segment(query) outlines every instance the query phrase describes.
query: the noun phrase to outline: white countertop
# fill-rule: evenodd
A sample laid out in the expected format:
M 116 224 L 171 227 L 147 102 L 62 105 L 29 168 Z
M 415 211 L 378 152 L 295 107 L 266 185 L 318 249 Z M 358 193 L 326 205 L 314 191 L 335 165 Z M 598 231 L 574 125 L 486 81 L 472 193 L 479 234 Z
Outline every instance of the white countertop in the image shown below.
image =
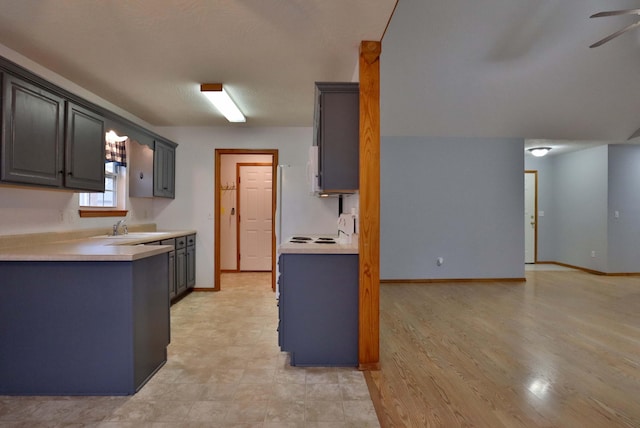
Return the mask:
M 286 254 L 358 254 L 358 237 L 354 236 L 351 243 L 342 243 L 339 241 L 337 236 L 332 236 L 324 235 L 320 236 L 316 235 L 302 235 L 315 239 L 319 237 L 330 237 L 336 239 L 336 244 L 320 244 L 312 242 L 300 243 L 291 243 L 289 238 L 279 246 L 279 253 Z M 293 235 L 297 237 L 301 235 Z
M 142 232 L 110 237 L 105 235 L 47 244 L 4 249 L 0 249 L 0 261 L 132 261 L 168 252 L 174 249 L 171 245 L 141 245 L 141 244 L 188 235 L 195 234 L 195 230 L 186 230 L 184 231 Z

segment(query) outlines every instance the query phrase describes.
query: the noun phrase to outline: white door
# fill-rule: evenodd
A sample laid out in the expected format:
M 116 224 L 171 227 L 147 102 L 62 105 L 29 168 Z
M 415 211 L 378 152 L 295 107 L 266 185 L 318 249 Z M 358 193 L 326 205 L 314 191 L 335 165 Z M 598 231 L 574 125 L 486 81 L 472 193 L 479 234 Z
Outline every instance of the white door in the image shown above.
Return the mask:
M 239 190 L 239 239 L 238 250 L 240 271 L 271 271 L 272 261 L 272 165 L 246 165 L 238 164 L 240 182 L 238 186 Z
M 524 187 L 525 202 L 524 211 L 525 248 L 525 263 L 535 263 L 536 239 L 536 229 L 537 225 L 536 208 L 536 196 L 537 174 L 536 172 L 525 172 Z

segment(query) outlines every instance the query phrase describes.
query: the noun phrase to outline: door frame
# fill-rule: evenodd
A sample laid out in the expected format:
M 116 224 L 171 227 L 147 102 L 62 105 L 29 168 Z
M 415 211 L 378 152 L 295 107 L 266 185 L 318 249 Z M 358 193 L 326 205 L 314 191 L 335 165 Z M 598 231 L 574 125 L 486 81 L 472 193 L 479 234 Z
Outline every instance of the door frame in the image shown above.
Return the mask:
M 278 149 L 215 149 L 215 162 L 214 166 L 215 172 L 214 195 L 214 283 L 213 291 L 221 291 L 220 279 L 221 275 L 220 260 L 220 245 L 221 223 L 220 215 L 221 183 L 220 171 L 221 167 L 221 155 L 272 155 L 272 161 L 273 184 L 272 195 L 272 253 L 271 288 L 275 293 L 276 287 L 276 246 L 275 213 L 277 197 L 277 176 L 278 154 Z
M 240 171 L 241 167 L 258 166 L 272 166 L 273 162 L 269 163 L 259 162 L 240 162 L 236 164 L 236 205 L 237 209 L 236 222 L 236 264 L 238 272 L 242 272 L 240 265 L 241 258 L 240 257 L 241 252 L 240 243 L 240 218 L 241 208 L 240 185 Z M 272 196 L 272 204 L 271 208 L 272 214 L 272 234 L 273 236 L 274 218 L 275 210 L 273 198 Z M 276 258 L 272 248 L 271 258 L 272 256 L 272 270 L 273 268 L 273 258 Z M 273 186 L 273 177 L 272 180 L 272 195 L 274 191 Z M 273 167 L 272 169 L 272 177 L 273 175 Z
M 525 170 L 524 173 L 527 174 L 534 174 L 534 224 L 535 222 L 534 229 L 534 255 L 533 260 L 535 265 L 538 261 L 538 170 Z

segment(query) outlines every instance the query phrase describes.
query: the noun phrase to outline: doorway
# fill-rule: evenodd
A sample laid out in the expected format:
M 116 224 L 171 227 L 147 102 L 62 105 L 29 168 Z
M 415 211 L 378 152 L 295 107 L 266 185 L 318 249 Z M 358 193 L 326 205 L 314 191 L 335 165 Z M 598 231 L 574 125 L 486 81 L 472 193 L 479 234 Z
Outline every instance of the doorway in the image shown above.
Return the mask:
M 273 227 L 273 210 L 272 206 L 273 176 L 271 163 L 236 163 L 237 175 L 237 202 L 238 212 L 236 217 L 237 225 L 237 266 L 239 271 L 270 271 L 272 263 L 271 238 Z
M 238 260 L 237 254 L 241 254 L 243 244 L 240 240 L 239 228 L 242 224 L 242 193 L 237 178 L 245 167 L 254 166 L 262 167 L 261 173 L 263 178 L 268 177 L 271 189 L 265 192 L 268 196 L 262 199 L 261 211 L 268 210 L 261 218 L 268 225 L 261 225 L 260 229 L 263 236 L 259 238 L 263 243 L 261 247 L 262 263 L 266 263 L 260 270 L 271 271 L 271 288 L 275 291 L 276 246 L 275 225 L 275 211 L 277 196 L 276 170 L 278 163 L 278 149 L 215 149 L 214 236 L 214 291 L 221 291 L 221 272 L 241 272 L 241 256 Z M 252 202 L 247 201 L 243 204 L 251 206 Z M 221 251 L 224 241 L 224 252 Z M 251 192 L 250 188 L 245 191 Z M 228 238 L 225 234 L 233 237 Z M 238 216 L 240 220 L 238 225 Z
M 525 245 L 525 264 L 534 264 L 537 260 L 537 171 L 531 170 L 526 170 L 524 177 L 524 227 L 525 235 L 524 239 Z

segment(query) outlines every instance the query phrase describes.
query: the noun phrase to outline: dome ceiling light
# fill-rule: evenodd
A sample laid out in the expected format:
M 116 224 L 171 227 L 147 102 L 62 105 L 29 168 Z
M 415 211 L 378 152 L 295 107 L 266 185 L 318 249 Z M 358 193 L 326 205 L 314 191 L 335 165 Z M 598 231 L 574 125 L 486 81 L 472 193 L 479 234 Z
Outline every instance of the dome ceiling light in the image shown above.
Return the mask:
M 534 148 L 529 148 L 528 150 L 533 156 L 537 157 L 541 157 L 546 155 L 551 149 L 551 147 L 532 147 Z

